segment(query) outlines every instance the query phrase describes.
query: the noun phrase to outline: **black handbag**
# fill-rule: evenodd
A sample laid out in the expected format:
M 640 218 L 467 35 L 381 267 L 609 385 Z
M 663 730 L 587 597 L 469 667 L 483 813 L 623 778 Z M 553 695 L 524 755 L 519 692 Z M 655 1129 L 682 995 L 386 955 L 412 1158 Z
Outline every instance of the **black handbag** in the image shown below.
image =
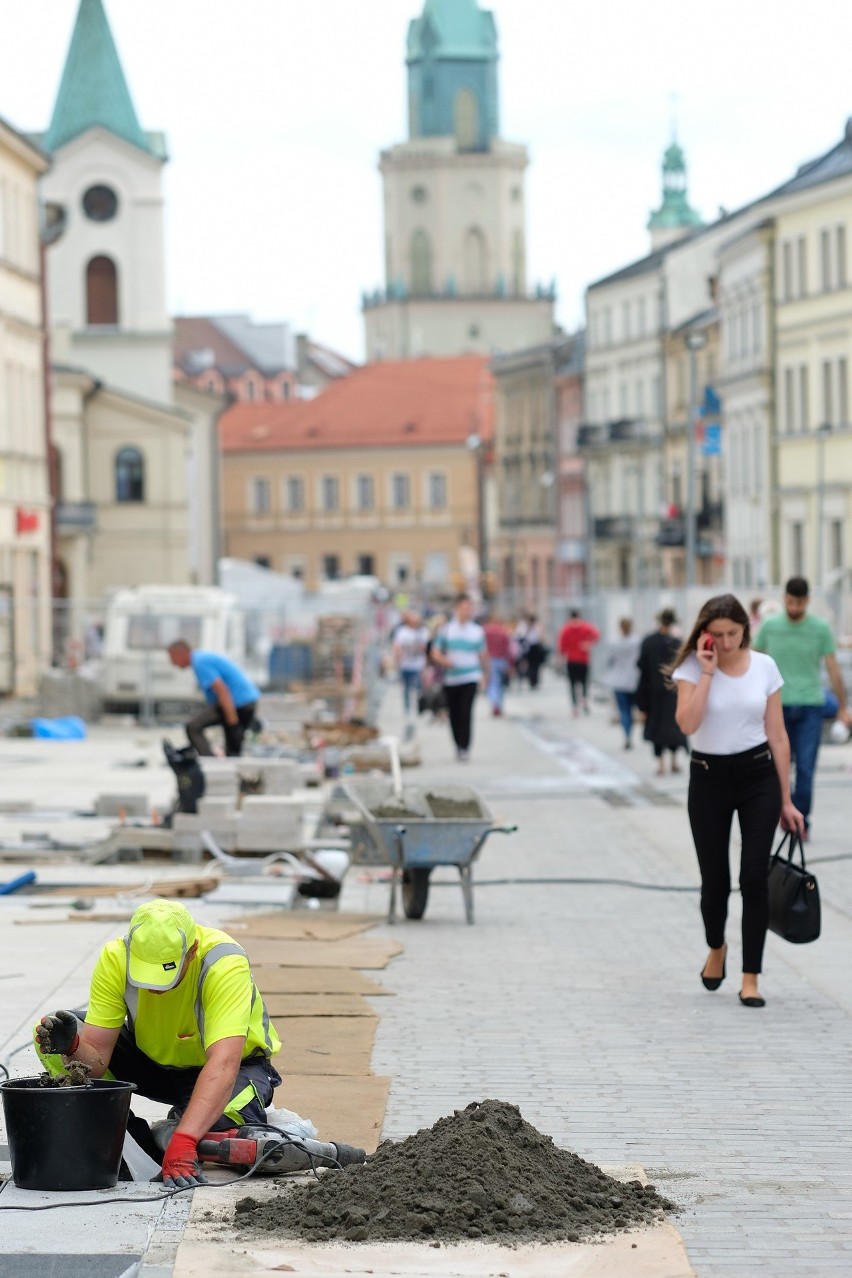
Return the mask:
M 801 944 L 812 942 L 820 936 L 821 912 L 819 891 L 816 877 L 807 870 L 801 836 L 796 832 L 786 832 L 771 858 L 769 869 L 769 929 L 790 943 Z M 801 865 L 792 860 L 798 844 Z M 790 840 L 786 859 L 782 854 L 785 843 Z

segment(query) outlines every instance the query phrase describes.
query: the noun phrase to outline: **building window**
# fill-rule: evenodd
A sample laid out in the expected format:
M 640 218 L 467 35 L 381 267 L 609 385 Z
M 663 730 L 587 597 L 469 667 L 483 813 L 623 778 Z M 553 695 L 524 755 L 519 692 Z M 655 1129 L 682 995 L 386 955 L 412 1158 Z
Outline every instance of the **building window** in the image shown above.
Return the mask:
M 837 288 L 845 288 L 847 281 L 846 254 L 846 230 L 844 225 L 839 225 L 836 229 L 836 251 L 837 273 Z
M 830 238 L 828 230 L 822 230 L 820 235 L 821 286 L 823 291 L 828 291 L 832 288 L 830 253 Z
M 356 477 L 356 506 L 359 511 L 369 511 L 374 509 L 375 502 L 374 489 L 374 480 L 371 475 L 361 474 Z
M 285 481 L 285 501 L 286 509 L 292 513 L 304 511 L 305 502 L 304 483 L 300 476 L 288 476 Z
M 790 241 L 785 241 L 782 246 L 782 280 L 783 300 L 787 301 L 791 300 L 793 295 L 792 274 L 792 245 Z
M 253 477 L 250 481 L 250 508 L 252 514 L 259 515 L 269 514 L 271 505 L 270 480 L 265 477 Z
M 145 498 L 144 489 L 144 460 L 139 450 L 132 447 L 120 449 L 115 458 L 115 486 L 116 502 L 121 503 L 143 502 Z
M 396 473 L 392 476 L 391 487 L 391 499 L 393 509 L 397 511 L 409 509 L 410 503 L 410 480 L 408 474 L 402 473 Z
M 418 229 L 413 233 L 411 243 L 411 291 L 413 295 L 419 296 L 431 294 L 433 290 L 432 269 L 432 252 L 429 238 L 424 230 Z
M 799 388 L 800 410 L 800 419 L 799 426 L 800 430 L 805 431 L 809 429 L 810 422 L 809 399 L 809 379 L 808 368 L 805 364 L 799 367 Z
M 838 426 L 849 426 L 848 371 L 848 362 L 846 357 L 841 357 L 838 361 L 838 392 L 837 415 Z
M 807 242 L 805 237 L 799 237 L 797 248 L 798 270 L 798 294 L 799 298 L 807 296 L 808 292 L 807 261 Z
M 119 321 L 117 269 L 113 260 L 105 255 L 92 257 L 86 268 L 86 305 L 87 325 L 117 325 Z
M 795 522 L 790 525 L 792 575 L 801 576 L 805 575 L 804 536 L 804 525 L 800 522 Z
M 82 203 L 85 214 L 90 220 L 98 222 L 107 222 L 113 219 L 118 211 L 118 197 L 113 189 L 103 184 L 99 184 L 88 188 L 82 197 Z
M 513 232 L 512 243 L 512 286 L 514 295 L 519 296 L 524 295 L 526 284 L 526 275 L 524 241 L 523 231 L 516 228 Z
M 828 424 L 833 424 L 833 394 L 832 392 L 833 370 L 831 361 L 823 361 L 822 371 L 823 413 L 822 421 Z
M 339 484 L 336 476 L 325 475 L 321 479 L 321 507 L 324 512 L 332 512 L 338 510 L 339 506 Z
M 644 384 L 641 379 L 637 379 L 635 386 L 635 409 L 637 418 L 643 418 L 645 414 L 645 407 Z
M 371 554 L 362 554 L 357 556 L 357 571 L 358 575 L 367 576 L 375 576 L 375 557 Z
M 446 508 L 447 502 L 447 483 L 445 474 L 438 472 L 433 472 L 428 475 L 428 503 L 431 510 L 442 510 Z
M 785 431 L 788 435 L 794 433 L 795 427 L 795 404 L 794 371 L 791 367 L 784 371 L 784 421 Z
M 472 150 L 476 148 L 479 142 L 479 114 L 477 98 L 471 90 L 466 88 L 460 90 L 456 97 L 454 107 L 456 139 L 460 150 Z
M 322 565 L 323 577 L 327 580 L 335 580 L 339 578 L 340 574 L 340 564 L 339 557 L 333 553 L 322 557 Z
M 646 314 L 646 300 L 644 297 L 637 300 L 637 321 L 638 337 L 644 337 L 646 330 L 646 325 L 647 321 Z
M 481 294 L 486 291 L 486 254 L 485 235 L 479 227 L 470 227 L 465 234 L 463 259 L 464 265 L 464 285 L 466 293 Z
M 829 525 L 828 550 L 828 565 L 830 570 L 839 571 L 844 567 L 844 538 L 843 534 L 844 526 L 842 520 L 832 520 Z

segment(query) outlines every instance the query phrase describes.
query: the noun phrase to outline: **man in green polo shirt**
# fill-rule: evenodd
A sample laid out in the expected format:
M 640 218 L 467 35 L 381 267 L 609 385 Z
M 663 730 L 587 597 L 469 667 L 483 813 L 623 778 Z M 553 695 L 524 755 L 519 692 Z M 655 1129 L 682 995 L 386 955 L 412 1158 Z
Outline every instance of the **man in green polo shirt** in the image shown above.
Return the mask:
M 282 1046 L 254 982 L 245 951 L 224 932 L 198 925 L 182 903 L 156 899 L 141 905 L 132 916 L 127 935 L 108 942 L 101 951 L 92 976 L 89 1003 L 82 1024 L 71 1010 L 43 1017 L 35 1030 L 36 1051 L 50 1073 L 63 1074 L 72 1059 L 88 1065 L 94 1078 L 110 1075 L 136 1084 L 139 1094 L 171 1106 L 177 1124 L 163 1155 L 162 1176 L 165 1185 L 184 1188 L 205 1182 L 197 1157 L 197 1144 L 207 1133 L 266 1122 L 266 1110 L 281 1079 L 270 1060 Z M 150 1133 L 136 1118 L 128 1130 L 151 1153 Z
M 809 589 L 806 579 L 792 576 L 785 585 L 784 610 L 764 620 L 754 642 L 755 648 L 770 655 L 778 666 L 784 682 L 781 694 L 785 725 L 790 742 L 791 760 L 795 766 L 795 784 L 791 800 L 805 818 L 806 838 L 809 830 L 814 776 L 823 726 L 825 697 L 821 680 L 821 666 L 824 661 L 838 705 L 837 718 L 849 727 L 852 720 L 847 704 L 844 683 L 835 654 L 835 640 L 829 624 L 823 619 L 808 613 Z

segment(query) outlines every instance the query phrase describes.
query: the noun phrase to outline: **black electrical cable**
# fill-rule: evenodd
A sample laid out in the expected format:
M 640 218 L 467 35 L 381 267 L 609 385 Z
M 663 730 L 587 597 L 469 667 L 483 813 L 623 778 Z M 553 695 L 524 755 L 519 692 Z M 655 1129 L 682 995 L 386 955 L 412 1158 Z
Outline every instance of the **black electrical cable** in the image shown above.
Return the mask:
M 283 1138 L 273 1144 L 248 1171 L 227 1181 L 210 1182 L 166 1189 L 155 1195 L 144 1197 L 123 1195 L 84 1202 L 68 1202 L 44 1204 L 31 1206 L 10 1206 L 0 1205 L 0 1211 L 43 1211 L 74 1207 L 90 1207 L 118 1203 L 138 1203 L 159 1202 L 196 1188 L 224 1188 L 240 1182 L 253 1176 L 266 1161 L 282 1146 L 291 1145 L 302 1151 L 310 1161 L 312 1174 L 318 1178 L 316 1164 L 318 1156 L 306 1148 L 302 1142 L 297 1139 L 287 1137 L 280 1129 L 266 1124 L 250 1124 L 253 1126 L 278 1133 Z M 335 1160 L 323 1156 L 323 1164 L 332 1163 L 338 1170 L 343 1170 L 342 1165 Z
M 2 1071 L 8 1081 L 11 1077 L 8 1068 L 4 1064 L 0 1063 L 0 1071 Z

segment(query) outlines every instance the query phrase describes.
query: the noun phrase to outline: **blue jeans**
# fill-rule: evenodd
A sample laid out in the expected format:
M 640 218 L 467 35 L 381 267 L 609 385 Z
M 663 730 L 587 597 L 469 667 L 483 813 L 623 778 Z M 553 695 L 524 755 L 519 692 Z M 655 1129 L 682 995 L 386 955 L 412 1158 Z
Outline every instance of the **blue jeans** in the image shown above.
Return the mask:
M 492 708 L 501 710 L 503 703 L 505 688 L 505 677 L 508 671 L 508 658 L 491 658 L 487 696 Z
M 790 741 L 791 763 L 795 768 L 795 785 L 792 792 L 792 802 L 808 823 L 811 809 L 814 776 L 822 731 L 824 711 L 822 705 L 783 706 L 785 727 Z
M 403 703 L 404 713 L 408 714 L 412 708 L 412 700 L 414 712 L 418 710 L 418 700 L 422 684 L 422 672 L 418 670 L 408 670 L 402 669 L 400 673 L 403 692 Z
M 620 719 L 627 742 L 631 736 L 633 720 L 633 707 L 635 703 L 635 692 L 619 689 L 615 689 L 614 694 Z

